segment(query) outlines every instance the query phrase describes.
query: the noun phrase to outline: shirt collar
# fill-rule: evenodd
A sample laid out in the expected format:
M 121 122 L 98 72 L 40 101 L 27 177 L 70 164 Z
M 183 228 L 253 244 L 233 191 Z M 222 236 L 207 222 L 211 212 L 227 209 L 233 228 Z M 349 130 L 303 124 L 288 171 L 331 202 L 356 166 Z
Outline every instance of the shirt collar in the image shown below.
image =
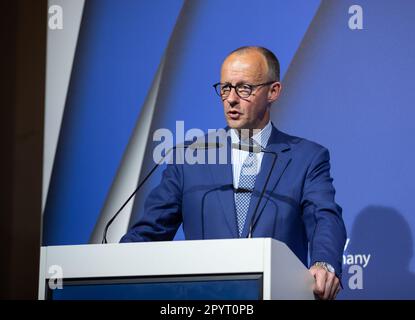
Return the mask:
M 255 133 L 252 137 L 253 140 L 260 145 L 261 145 L 261 147 L 265 149 L 268 143 L 268 141 L 270 137 L 272 129 L 272 125 L 270 120 L 265 127 L 261 130 L 260 131 Z M 237 133 L 235 129 L 231 129 L 231 139 L 232 143 L 238 143 L 240 142 L 240 138 L 238 133 Z

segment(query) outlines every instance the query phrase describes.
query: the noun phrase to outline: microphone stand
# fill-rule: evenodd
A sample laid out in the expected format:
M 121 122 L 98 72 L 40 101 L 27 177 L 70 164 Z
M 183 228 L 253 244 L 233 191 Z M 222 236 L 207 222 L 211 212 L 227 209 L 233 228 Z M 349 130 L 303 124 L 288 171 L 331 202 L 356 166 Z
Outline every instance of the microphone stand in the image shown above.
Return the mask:
M 172 150 L 180 147 L 185 149 L 190 148 L 196 149 L 200 148 L 204 149 L 217 148 L 221 148 L 223 144 L 219 143 L 199 143 L 195 142 L 187 145 L 185 144 L 179 146 L 175 146 L 169 149 L 159 162 L 155 164 L 151 170 L 145 177 L 142 181 L 114 215 L 107 223 L 104 229 L 102 242 L 100 243 L 104 244 L 108 243 L 107 238 L 107 233 L 110 226 L 124 208 L 127 204 L 137 192 L 144 184 L 152 174 L 158 167 L 166 158 Z
M 265 149 L 261 148 L 261 152 L 266 153 L 272 154 L 274 155 L 272 164 L 265 183 L 262 190 L 257 202 L 253 215 L 252 215 L 249 227 L 249 232 L 247 238 L 252 238 L 253 224 L 257 212 L 261 201 L 265 192 L 267 186 L 272 172 L 274 168 L 278 155 L 276 152 L 270 151 L 265 151 Z
M 205 203 L 207 195 L 212 192 L 220 190 L 221 191 L 225 191 L 231 189 L 233 189 L 233 184 L 228 184 L 230 185 L 225 185 L 217 187 L 214 188 L 206 192 L 205 193 L 202 198 L 201 205 L 201 226 L 202 240 L 206 239 L 205 238 Z
M 104 230 L 103 234 L 103 238 L 101 243 L 104 244 L 108 243 L 106 237 L 109 227 L 117 217 L 131 199 L 137 192 L 157 168 L 165 159 L 172 150 L 176 149 L 176 147 L 172 147 L 174 148 L 169 149 L 165 155 L 159 162 L 155 164 L 153 168 L 151 170 L 142 181 L 136 188 L 134 191 L 123 204 L 120 208 L 114 215 L 107 223 Z
M 259 152 L 273 154 L 274 156 L 271 168 L 267 176 L 266 181 L 263 187 L 252 216 L 249 226 L 249 232 L 247 238 L 252 238 L 253 224 L 253 223 L 261 201 L 263 197 L 271 175 L 278 157 L 278 153 L 271 151 L 266 151 L 261 145 L 251 138 L 249 140 L 249 144 L 235 143 L 232 144 L 232 148 L 236 148 L 237 149 L 255 153 L 261 153 Z

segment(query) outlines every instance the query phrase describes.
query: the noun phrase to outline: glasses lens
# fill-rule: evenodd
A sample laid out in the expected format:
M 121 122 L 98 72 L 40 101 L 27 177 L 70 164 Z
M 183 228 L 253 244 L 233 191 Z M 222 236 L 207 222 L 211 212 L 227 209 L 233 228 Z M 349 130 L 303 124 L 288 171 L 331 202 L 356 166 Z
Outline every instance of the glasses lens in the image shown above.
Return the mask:
M 231 92 L 232 88 L 235 88 L 237 95 L 242 98 L 247 98 L 251 95 L 254 87 L 248 84 L 240 84 L 234 87 L 230 84 L 229 83 L 225 83 L 223 84 L 219 83 L 214 85 L 216 92 L 219 96 L 223 98 L 227 98 Z
M 229 84 L 220 84 L 219 87 L 219 95 L 223 97 L 227 97 L 229 94 L 231 90 L 231 88 Z
M 250 96 L 252 92 L 252 87 L 249 85 L 245 84 L 241 84 L 241 85 L 236 86 L 236 90 L 238 94 L 241 98 L 246 98 Z

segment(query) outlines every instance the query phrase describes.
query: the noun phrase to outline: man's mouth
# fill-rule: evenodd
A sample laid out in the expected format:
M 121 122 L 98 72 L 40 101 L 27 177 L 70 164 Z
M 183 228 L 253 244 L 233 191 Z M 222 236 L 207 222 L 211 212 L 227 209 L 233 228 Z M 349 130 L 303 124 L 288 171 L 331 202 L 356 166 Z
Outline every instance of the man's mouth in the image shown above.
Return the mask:
M 229 117 L 230 118 L 234 120 L 238 119 L 241 115 L 241 113 L 235 110 L 231 110 L 227 112 L 227 114 Z

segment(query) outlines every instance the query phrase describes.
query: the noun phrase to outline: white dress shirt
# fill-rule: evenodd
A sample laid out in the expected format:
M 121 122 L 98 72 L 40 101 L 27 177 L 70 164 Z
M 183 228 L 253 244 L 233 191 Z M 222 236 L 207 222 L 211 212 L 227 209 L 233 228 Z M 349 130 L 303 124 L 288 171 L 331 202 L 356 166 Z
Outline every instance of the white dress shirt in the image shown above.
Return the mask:
M 236 149 L 232 149 L 232 160 L 233 178 L 233 182 L 234 188 L 238 188 L 240 175 L 242 166 L 245 160 L 249 153 L 248 151 Z M 267 125 L 260 131 L 256 133 L 251 138 L 263 148 L 266 148 L 269 138 L 271 134 L 272 127 L 270 120 Z M 231 129 L 231 139 L 232 143 L 239 143 L 240 139 L 239 135 L 235 129 Z M 261 151 L 260 153 L 254 153 L 254 156 L 257 157 L 258 164 L 257 169 L 257 176 L 260 171 L 263 155 Z M 249 142 L 242 139 L 242 143 L 249 144 Z

